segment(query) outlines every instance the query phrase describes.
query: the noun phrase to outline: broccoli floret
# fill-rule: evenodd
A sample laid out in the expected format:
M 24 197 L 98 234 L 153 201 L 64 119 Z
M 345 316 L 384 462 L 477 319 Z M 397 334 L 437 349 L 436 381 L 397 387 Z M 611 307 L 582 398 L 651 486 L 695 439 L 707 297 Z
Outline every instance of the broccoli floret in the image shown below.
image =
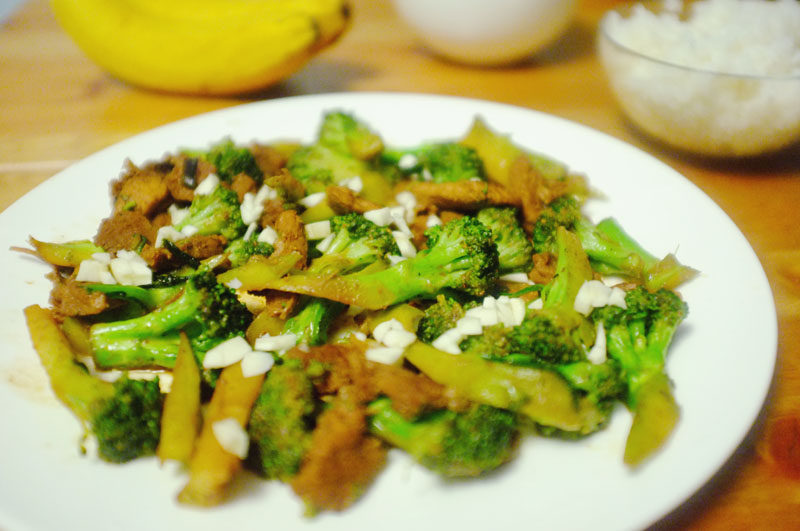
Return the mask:
M 555 252 L 555 238 L 558 227 L 564 227 L 577 235 L 595 270 L 601 274 L 616 275 L 638 282 L 652 290 L 664 287 L 671 289 L 696 276 L 696 271 L 679 263 L 672 254 L 662 259 L 657 258 L 643 248 L 623 230 L 621 226 L 613 218 L 606 218 L 595 225 L 581 214 L 579 202 L 571 196 L 561 196 L 553 201 L 545 208 L 536 221 L 532 233 L 533 244 L 535 252 Z
M 510 411 L 485 405 L 474 405 L 464 412 L 456 412 L 449 410 L 436 410 L 411 420 L 405 418 L 392 408 L 391 399 L 379 398 L 369 405 L 371 432 L 392 445 L 405 451 L 424 466 L 447 478 L 474 477 L 491 471 L 512 459 L 518 434 L 518 427 L 516 415 Z
M 423 180 L 439 183 L 451 182 L 475 179 L 486 180 L 486 176 L 482 160 L 474 149 L 455 142 L 443 142 L 424 144 L 415 148 L 403 149 L 387 149 L 382 152 L 380 162 L 383 167 L 396 168 L 401 174 Z
M 256 234 L 251 237 L 246 239 L 244 237 L 236 239 L 227 246 L 223 253 L 229 262 L 231 267 L 237 267 L 243 265 L 254 255 L 263 256 L 269 256 L 274 252 L 274 248 L 271 244 L 264 242 L 258 242 Z
M 190 225 L 197 229 L 197 234 L 204 235 L 219 234 L 231 241 L 241 237 L 247 229 L 241 217 L 240 205 L 237 194 L 232 190 L 219 184 L 211 193 L 204 195 L 195 195 L 189 207 L 187 216 L 174 226 L 179 231 Z
M 509 338 L 513 328 L 506 327 L 503 323 L 499 323 L 491 326 L 484 327 L 480 335 L 468 336 L 460 342 L 459 347 L 462 353 L 474 354 L 489 359 L 502 359 L 511 353 L 511 345 Z
M 383 142 L 380 136 L 371 130 L 369 126 L 352 115 L 341 111 L 326 113 L 321 124 L 317 143 L 328 147 L 339 153 L 347 155 L 359 160 L 370 160 L 383 150 Z
M 179 295 L 169 302 L 139 317 L 120 321 L 95 323 L 90 328 L 90 340 L 95 360 L 100 367 L 111 368 L 172 367 L 178 352 L 179 332 L 183 331 L 187 334 L 200 364 L 205 353 L 215 345 L 236 335 L 243 335 L 253 316 L 237 298 L 233 290 L 217 282 L 212 272 L 198 273 L 186 280 Z
M 297 473 L 302 459 L 310 445 L 316 410 L 313 385 L 299 361 L 289 359 L 273 367 L 268 374 L 251 412 L 248 428 L 252 451 L 248 457 L 248 461 L 257 472 L 266 477 L 287 480 Z
M 316 274 L 325 271 L 327 275 L 335 271 L 339 273 L 349 273 L 362 269 L 378 260 L 382 260 L 388 255 L 399 255 L 400 252 L 395 239 L 388 227 L 381 227 L 356 212 L 330 218 L 332 238 L 323 252 L 323 256 L 312 262 L 309 267 L 309 274 Z
M 456 325 L 456 322 L 464 316 L 465 312 L 463 307 L 455 298 L 444 295 L 438 295 L 435 302 L 426 308 L 418 326 L 417 333 L 420 340 L 427 343 L 431 343 L 442 334 Z
M 302 147 L 291 154 L 287 162 L 287 168 L 294 178 L 302 183 L 308 193 L 322 192 L 329 186 L 358 175 L 364 175 L 369 169 L 368 161 L 376 156 L 384 148 L 381 138 L 369 129 L 367 125 L 357 120 L 351 115 L 340 112 L 332 112 L 324 115 L 316 143 Z
M 297 338 L 297 343 L 315 346 L 326 343 L 329 328 L 332 323 L 344 309 L 345 305 L 328 299 L 308 298 L 298 312 L 284 323 L 283 333 L 294 334 Z
M 237 147 L 235 143 L 230 139 L 225 139 L 204 152 L 200 151 L 191 152 L 188 154 L 199 156 L 203 158 L 214 165 L 218 177 L 222 180 L 230 183 L 236 175 L 243 173 L 248 175 L 260 184 L 263 180 L 264 176 L 255 159 L 251 151 L 245 147 Z
M 124 376 L 112 384 L 113 392 L 110 397 L 98 400 L 90 406 L 93 414 L 89 421 L 90 429 L 98 442 L 98 455 L 103 459 L 111 462 L 122 463 L 140 457 L 154 454 L 159 442 L 160 432 L 160 424 L 163 402 L 158 380 L 134 380 Z
M 626 308 L 607 306 L 593 310 L 589 317 L 596 322 L 603 323 L 606 332 L 608 356 L 618 361 L 625 383 L 625 399 L 628 406 L 635 414 L 625 451 L 625 462 L 632 465 L 638 464 L 660 446 L 672 430 L 679 415 L 665 367 L 666 355 L 678 326 L 686 317 L 688 310 L 686 303 L 673 291 L 662 289 L 654 292 L 638 287 L 626 293 Z
M 164 285 L 158 285 L 154 284 L 141 286 L 137 286 L 113 284 L 104 284 L 90 283 L 83 286 L 87 291 L 104 293 L 108 297 L 114 299 L 137 304 L 143 311 L 150 311 L 168 302 L 177 296 L 182 290 L 182 283 L 186 281 L 184 278 L 180 284 Z
M 582 345 L 573 338 L 571 326 L 557 321 L 557 314 L 539 313 L 530 318 L 525 320 L 519 325 L 511 329 L 508 336 L 509 348 L 510 352 L 524 353 L 532 359 L 545 363 L 561 364 L 584 360 L 586 356 Z
M 482 295 L 495 284 L 498 272 L 497 250 L 489 230 L 473 217 L 467 216 L 453 220 L 444 226 L 436 226 L 427 231 L 428 247 L 414 256 L 386 268 L 370 267 L 352 274 L 327 276 L 304 274 L 296 274 L 265 282 L 265 287 L 325 298 L 368 309 L 380 309 L 415 298 L 431 298 L 447 290 L 452 290 L 478 296 Z
M 525 272 L 531 269 L 532 265 L 533 246 L 519 222 L 516 209 L 505 207 L 489 207 L 479 211 L 476 216 L 478 220 L 490 229 L 498 249 L 500 273 Z

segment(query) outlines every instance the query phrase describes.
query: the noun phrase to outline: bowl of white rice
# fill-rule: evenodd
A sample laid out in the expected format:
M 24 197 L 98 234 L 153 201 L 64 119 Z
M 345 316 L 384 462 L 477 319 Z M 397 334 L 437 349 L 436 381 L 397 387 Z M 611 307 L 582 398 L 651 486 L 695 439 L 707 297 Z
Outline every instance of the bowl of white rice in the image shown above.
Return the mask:
M 601 21 L 598 38 L 598 51 L 612 90 L 623 112 L 633 124 L 650 136 L 678 149 L 704 155 L 728 157 L 744 157 L 780 150 L 800 140 L 800 0 L 698 0 L 693 2 L 665 1 L 629 4 L 608 12 Z

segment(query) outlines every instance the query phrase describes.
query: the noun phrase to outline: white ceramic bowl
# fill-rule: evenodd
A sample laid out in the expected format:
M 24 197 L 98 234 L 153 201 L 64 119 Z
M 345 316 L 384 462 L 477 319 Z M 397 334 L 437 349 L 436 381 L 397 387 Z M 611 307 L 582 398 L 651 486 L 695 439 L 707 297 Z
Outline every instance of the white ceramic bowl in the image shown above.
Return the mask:
M 660 13 L 662 5 L 653 1 L 622 6 L 608 13 L 601 21 L 598 38 L 598 50 L 613 92 L 623 112 L 635 126 L 650 136 L 680 150 L 702 155 L 730 157 L 751 156 L 778 150 L 800 140 L 800 74 L 771 76 L 729 73 L 685 66 L 664 59 L 646 55 L 621 42 L 614 30 L 614 22 L 629 17 L 635 5 L 643 6 L 653 13 Z M 698 53 L 720 53 L 698 42 Z
M 525 59 L 553 42 L 565 31 L 572 19 L 577 5 L 577 0 L 392 0 L 397 12 L 431 50 L 444 57 L 458 62 L 485 66 L 508 64 Z

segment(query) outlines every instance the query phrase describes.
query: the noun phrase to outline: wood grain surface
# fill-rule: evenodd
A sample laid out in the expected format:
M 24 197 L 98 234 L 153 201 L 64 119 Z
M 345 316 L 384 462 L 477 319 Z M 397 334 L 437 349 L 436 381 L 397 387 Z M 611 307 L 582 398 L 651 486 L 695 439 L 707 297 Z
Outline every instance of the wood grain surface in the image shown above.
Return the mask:
M 774 385 L 761 418 L 730 463 L 688 502 L 655 526 L 664 529 L 800 529 L 800 208 L 800 144 L 775 155 L 742 161 L 704 159 L 678 154 L 645 138 L 626 122 L 614 102 L 595 52 L 596 27 L 601 14 L 618 3 L 610 0 L 582 0 L 576 22 L 557 44 L 529 61 L 512 67 L 482 69 L 445 62 L 428 53 L 399 21 L 386 0 L 352 0 L 353 22 L 347 33 L 333 47 L 316 56 L 302 71 L 266 91 L 239 98 L 206 98 L 177 96 L 140 90 L 113 79 L 88 60 L 58 26 L 45 0 L 29 0 L 0 27 L 0 210 L 67 165 L 116 142 L 159 125 L 200 113 L 251 101 L 295 95 L 347 91 L 406 91 L 458 95 L 509 103 L 546 112 L 590 126 L 643 149 L 686 176 L 722 207 L 746 236 L 761 261 L 771 283 L 779 319 L 779 359 Z

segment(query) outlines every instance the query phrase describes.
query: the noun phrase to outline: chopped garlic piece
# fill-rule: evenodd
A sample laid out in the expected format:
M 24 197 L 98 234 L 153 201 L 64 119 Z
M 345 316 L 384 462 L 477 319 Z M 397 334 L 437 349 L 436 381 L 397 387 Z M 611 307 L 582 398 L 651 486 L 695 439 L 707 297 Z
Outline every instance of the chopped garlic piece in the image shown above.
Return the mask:
M 473 316 L 464 316 L 457 321 L 455 328 L 464 335 L 479 335 L 482 333 L 483 329 L 480 319 Z
M 460 354 L 461 352 L 459 344 L 464 339 L 464 335 L 460 331 L 455 328 L 446 331 L 433 341 L 431 345 L 435 348 L 451 354 Z
M 236 419 L 230 417 L 217 421 L 212 424 L 212 431 L 216 439 L 224 450 L 242 459 L 246 458 L 249 447 L 249 438 L 247 433 Z
M 198 233 L 199 229 L 195 226 L 190 224 L 186 224 L 180 231 L 182 235 L 186 238 L 190 237 Z
M 388 226 L 392 221 L 392 216 L 389 207 L 385 207 L 381 208 L 368 211 L 363 214 L 365 218 L 379 226 Z
M 268 352 L 283 352 L 297 345 L 298 339 L 296 335 L 289 333 L 272 336 L 268 334 L 266 334 L 256 339 L 254 346 L 256 350 Z
M 156 238 L 155 247 L 157 248 L 162 246 L 164 240 L 168 240 L 173 242 L 177 242 L 185 238 L 187 236 L 170 225 L 166 225 L 168 226 L 163 226 L 158 229 Z
M 414 155 L 409 153 L 404 155 L 399 159 L 397 164 L 398 168 L 404 171 L 409 171 L 418 165 L 418 158 Z
M 310 240 L 320 240 L 331 234 L 331 228 L 330 219 L 317 222 L 311 223 L 305 225 L 306 237 Z
M 242 372 L 245 377 L 250 377 L 265 373 L 271 369 L 274 364 L 274 359 L 272 355 L 267 352 L 259 351 L 251 351 L 246 353 L 241 362 L 241 366 Z
M 311 208 L 319 204 L 325 199 L 326 193 L 324 192 L 318 192 L 316 193 L 310 194 L 303 198 L 298 201 L 299 203 L 307 208 Z
M 194 190 L 194 195 L 207 195 L 212 193 L 217 187 L 220 183 L 218 176 L 214 174 L 209 174 L 198 185 Z
M 365 351 L 365 358 L 371 361 L 390 365 L 399 361 L 404 353 L 404 348 L 396 347 L 379 346 L 377 347 L 371 347 Z
M 92 259 L 88 259 L 80 262 L 76 276 L 76 280 L 86 282 L 94 282 L 106 284 L 116 284 L 117 282 L 109 270 L 108 264 Z
M 119 250 L 117 254 L 116 258 L 110 260 L 109 268 L 117 283 L 124 285 L 144 285 L 152 283 L 152 271 L 142 257 L 133 251 Z
M 357 196 L 363 189 L 363 182 L 360 176 L 355 176 L 345 180 L 338 183 L 339 185 L 347 188 L 354 192 Z
M 168 207 L 168 213 L 170 214 L 171 224 L 176 225 L 180 224 L 189 214 L 189 208 L 181 208 L 176 205 L 177 204 L 173 204 Z
M 518 272 L 516 273 L 510 273 L 502 275 L 498 279 L 502 281 L 526 284 L 534 284 L 528 277 L 526 273 L 522 272 Z
M 434 214 L 430 214 L 427 219 L 426 222 L 426 228 L 430 228 L 434 226 L 438 226 L 443 224 L 442 220 L 438 216 Z
M 405 330 L 402 324 L 399 320 L 393 318 L 382 322 L 375 326 L 372 333 L 373 337 L 378 341 L 382 343 L 384 342 L 385 335 L 391 330 L 396 329 Z
M 240 211 L 242 219 L 246 226 L 257 222 L 261 216 L 264 210 L 263 202 L 258 201 L 256 194 L 250 192 L 246 192 L 243 197 L 240 206 Z
M 596 338 L 594 344 L 587 354 L 587 357 L 590 362 L 594 364 L 603 364 L 607 359 L 607 343 L 605 330 L 602 322 L 598 322 L 596 329 Z
M 220 368 L 226 367 L 242 360 L 246 354 L 252 351 L 251 347 L 245 338 L 240 336 L 235 336 L 226 340 L 207 351 L 203 360 L 203 367 L 207 369 Z
M 263 243 L 267 243 L 271 245 L 274 245 L 278 238 L 278 234 L 274 228 L 267 226 L 260 232 L 257 238 L 257 241 Z
M 409 236 L 403 232 L 399 231 L 392 231 L 392 234 L 396 242 L 401 254 L 405 258 L 411 258 L 416 257 L 417 251 L 412 242 Z

